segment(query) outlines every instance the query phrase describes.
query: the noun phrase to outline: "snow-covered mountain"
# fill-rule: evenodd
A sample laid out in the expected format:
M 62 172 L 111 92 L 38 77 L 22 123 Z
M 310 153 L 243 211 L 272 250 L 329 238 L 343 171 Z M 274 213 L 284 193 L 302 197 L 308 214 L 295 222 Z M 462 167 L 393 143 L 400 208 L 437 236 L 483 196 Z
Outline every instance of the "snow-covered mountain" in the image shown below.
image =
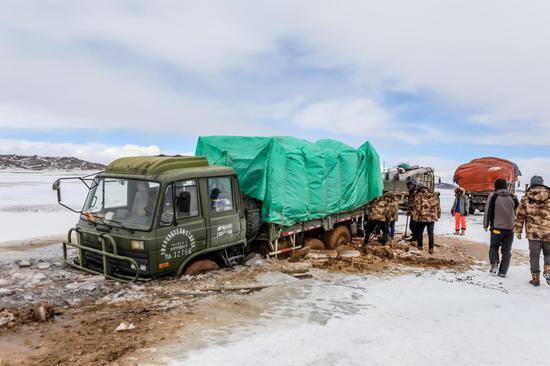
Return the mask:
M 101 164 L 86 161 L 73 157 L 43 157 L 35 155 L 32 156 L 12 155 L 0 155 L 0 169 L 13 169 L 36 170 L 34 171 L 43 170 L 73 170 L 77 169 L 86 170 L 102 170 L 106 167 Z

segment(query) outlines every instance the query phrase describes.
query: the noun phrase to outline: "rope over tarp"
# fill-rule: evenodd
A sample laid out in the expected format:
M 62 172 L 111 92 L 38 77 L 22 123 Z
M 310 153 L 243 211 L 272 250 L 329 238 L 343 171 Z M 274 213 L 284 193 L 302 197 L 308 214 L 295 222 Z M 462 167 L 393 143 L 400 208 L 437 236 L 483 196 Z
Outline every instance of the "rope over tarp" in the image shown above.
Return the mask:
M 236 171 L 242 191 L 247 195 L 263 202 L 262 209 L 262 218 L 264 222 L 271 222 L 283 225 L 292 225 L 296 223 L 324 217 L 328 215 L 360 207 L 382 194 L 383 186 L 379 157 L 376 151 L 368 141 L 357 149 L 337 141 L 326 139 L 314 143 L 291 137 L 250 137 L 228 136 L 199 137 L 196 150 L 196 156 L 205 156 L 212 165 L 228 166 Z

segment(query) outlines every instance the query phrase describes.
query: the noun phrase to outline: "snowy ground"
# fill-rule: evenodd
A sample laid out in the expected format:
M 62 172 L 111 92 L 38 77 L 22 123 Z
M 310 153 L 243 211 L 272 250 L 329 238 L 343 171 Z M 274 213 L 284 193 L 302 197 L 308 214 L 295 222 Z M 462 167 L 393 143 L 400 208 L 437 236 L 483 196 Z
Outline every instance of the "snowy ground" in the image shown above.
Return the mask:
M 52 190 L 52 183 L 58 178 L 64 176 L 73 176 L 78 173 L 72 173 L 52 171 L 42 172 L 14 172 L 0 169 L 0 221 L 2 229 L 0 233 L 0 245 L 17 240 L 54 235 L 64 235 L 70 227 L 74 226 L 78 220 L 78 215 L 67 210 L 57 204 L 56 192 Z M 63 199 L 73 207 L 81 208 L 85 197 L 86 191 L 81 183 L 76 182 L 63 183 Z
M 546 333 L 550 323 L 549 287 L 533 288 L 526 284 L 525 267 L 512 267 L 510 279 L 502 280 L 479 271 L 471 271 L 460 275 L 439 271 L 389 279 L 360 276 L 329 275 L 323 280 L 300 281 L 284 287 L 271 288 L 251 296 L 249 301 L 262 302 L 266 309 L 262 317 L 237 329 L 220 328 L 207 330 L 194 336 L 203 337 L 208 346 L 186 352 L 172 350 L 159 350 L 159 354 L 166 354 L 162 360 L 174 365 L 499 365 L 549 365 L 550 355 Z

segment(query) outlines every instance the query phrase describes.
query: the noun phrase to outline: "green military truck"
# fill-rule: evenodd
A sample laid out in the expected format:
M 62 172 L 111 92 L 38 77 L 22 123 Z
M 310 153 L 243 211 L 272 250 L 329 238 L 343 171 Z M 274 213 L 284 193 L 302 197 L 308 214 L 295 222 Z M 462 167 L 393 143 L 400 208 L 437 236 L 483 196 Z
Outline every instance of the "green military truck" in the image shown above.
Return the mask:
M 423 183 L 432 193 L 435 189 L 435 174 L 433 168 L 429 167 L 420 167 L 417 165 L 412 165 L 408 163 L 401 163 L 393 168 L 387 169 L 383 174 L 383 178 L 384 192 L 392 192 L 399 197 L 400 209 L 404 210 L 406 209 L 409 192 L 406 185 L 408 179 L 413 179 L 417 183 Z
M 248 252 L 254 250 L 273 256 L 308 246 L 333 248 L 351 239 L 362 227 L 367 203 L 382 192 L 381 175 L 374 173 L 379 165 L 377 152 L 368 144 L 357 150 L 335 142 L 317 145 L 293 138 L 257 138 L 212 137 L 199 139 L 196 157 L 175 156 L 130 157 L 116 160 L 95 176 L 78 178 L 88 186 L 89 191 L 76 226 L 70 230 L 63 246 L 65 263 L 88 272 L 125 280 L 197 273 L 242 262 Z M 60 178 L 54 184 L 59 203 L 65 206 L 61 199 L 61 184 L 66 178 Z M 75 248 L 78 256 L 69 259 L 68 248 Z

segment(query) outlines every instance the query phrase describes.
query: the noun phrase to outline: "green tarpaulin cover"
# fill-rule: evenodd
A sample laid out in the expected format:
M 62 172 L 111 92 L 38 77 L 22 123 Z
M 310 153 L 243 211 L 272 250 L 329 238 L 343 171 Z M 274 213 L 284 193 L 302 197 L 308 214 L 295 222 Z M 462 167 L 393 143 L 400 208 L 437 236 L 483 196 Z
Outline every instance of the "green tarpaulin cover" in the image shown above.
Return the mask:
M 314 143 L 291 137 L 250 137 L 228 136 L 199 137 L 195 155 L 207 157 L 210 164 L 232 167 L 237 173 L 241 190 L 247 195 L 263 202 L 262 209 L 262 221 L 288 225 L 360 207 L 382 194 L 383 186 L 379 157 L 375 149 L 367 142 L 357 149 L 337 141 L 326 139 Z

